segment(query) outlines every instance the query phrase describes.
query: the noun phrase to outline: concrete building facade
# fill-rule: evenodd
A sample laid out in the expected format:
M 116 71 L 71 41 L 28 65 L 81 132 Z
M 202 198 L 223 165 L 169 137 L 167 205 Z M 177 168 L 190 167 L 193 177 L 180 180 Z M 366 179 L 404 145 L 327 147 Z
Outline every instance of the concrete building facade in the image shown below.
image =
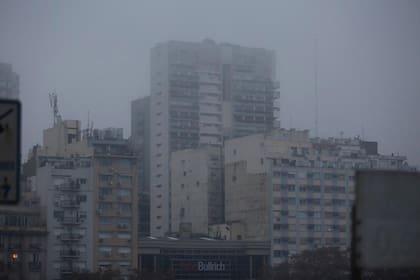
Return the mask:
M 222 223 L 224 219 L 223 173 L 222 152 L 221 147 L 207 147 L 199 149 L 177 151 L 172 153 L 171 162 L 171 184 L 172 188 L 171 205 L 172 217 L 171 215 L 172 232 L 180 235 L 187 234 L 196 234 L 207 236 L 209 229 L 209 225 Z
M 137 268 L 136 258 L 137 254 L 138 218 L 137 219 L 138 212 L 137 207 L 138 203 L 137 166 L 137 156 L 132 150 L 127 139 L 123 139 L 123 133 L 122 129 L 112 129 L 94 130 L 92 134 L 87 138 L 89 146 L 94 149 L 93 163 L 94 193 L 95 201 L 94 205 L 96 214 L 94 220 L 93 229 L 95 233 L 94 244 L 94 263 L 95 261 L 94 271 L 118 270 L 124 276 L 128 277 L 133 269 Z
M 171 213 L 170 198 L 172 191 L 169 165 L 171 152 L 186 149 L 193 149 L 208 145 L 222 146 L 224 136 L 231 137 L 269 131 L 273 126 L 275 109 L 273 105 L 277 95 L 275 77 L 275 65 L 274 52 L 258 48 L 248 48 L 227 44 L 217 44 L 211 40 L 207 39 L 200 43 L 196 43 L 172 41 L 156 45 L 151 52 L 150 144 L 150 152 L 151 234 L 155 236 L 163 236 L 171 231 Z
M 258 279 L 268 264 L 269 258 L 270 246 L 269 242 L 261 241 L 233 241 L 217 240 L 208 238 L 192 239 L 162 238 L 142 238 L 139 243 L 139 253 L 138 264 L 140 275 L 144 275 L 146 280 L 149 272 L 155 272 L 163 274 L 172 274 L 173 278 L 181 280 L 186 279 L 196 280 L 205 279 L 247 280 Z
M 13 73 L 12 65 L 7 63 L 0 63 L 0 99 L 19 99 L 19 77 L 14 71 Z
M 130 141 L 138 157 L 138 233 L 139 237 L 142 237 L 150 235 L 150 97 L 145 97 L 131 101 L 131 134 Z
M 47 232 L 45 216 L 43 216 L 38 199 L 34 197 L 26 198 L 24 193 L 21 198 L 21 202 L 16 206 L 4 206 L 0 207 L 0 279 L 21 280 L 29 279 L 40 280 L 46 279 L 47 267 L 46 258 L 47 248 L 46 246 Z
M 94 270 L 94 232 L 92 226 L 94 222 L 94 199 L 92 163 L 91 158 L 63 158 L 41 157 L 36 176 L 37 191 L 46 214 L 48 235 L 47 242 L 47 256 L 46 261 L 48 266 L 46 279 L 63 279 L 70 278 L 73 273 L 85 272 Z
M 31 164 L 30 173 L 35 174 L 35 180 L 36 190 L 42 198 L 41 202 L 47 214 L 47 228 L 50 233 L 47 242 L 48 252 L 47 257 L 49 266 L 47 279 L 58 279 L 69 276 L 73 273 L 112 270 L 118 270 L 122 275 L 127 277 L 136 266 L 137 250 L 138 194 L 137 157 L 128 140 L 123 138 L 123 130 L 114 128 L 89 130 L 81 137 L 80 126 L 66 125 L 70 123 L 78 124 L 77 121 L 60 121 L 53 128 L 44 133 L 44 147 L 38 146 L 33 154 L 37 159 L 30 159 Z M 54 144 L 64 138 L 65 144 Z
M 324 139 L 310 139 L 308 131 L 287 130 L 279 129 L 267 134 L 259 134 L 225 141 L 225 221 L 231 228 L 231 238 L 236 239 L 271 240 L 271 264 L 277 264 L 286 260 L 292 255 L 308 249 L 326 246 L 335 246 L 344 249 L 349 247 L 351 238 L 350 213 L 354 198 L 354 173 L 356 169 L 372 168 L 410 170 L 405 157 L 379 155 L 376 148 L 371 149 L 365 148 L 376 144 L 363 141 L 357 138 L 351 139 L 334 138 Z

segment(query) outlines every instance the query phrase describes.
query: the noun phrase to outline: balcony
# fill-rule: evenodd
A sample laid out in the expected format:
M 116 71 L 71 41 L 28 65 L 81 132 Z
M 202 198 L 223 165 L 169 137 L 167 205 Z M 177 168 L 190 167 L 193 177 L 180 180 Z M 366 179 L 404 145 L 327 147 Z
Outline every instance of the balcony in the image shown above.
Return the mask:
M 75 217 L 64 217 L 61 222 L 62 224 L 71 225 L 79 225 L 81 222 L 79 218 Z
M 71 250 L 61 250 L 60 253 L 60 257 L 65 258 L 76 258 L 80 257 L 80 251 L 76 250 L 75 250 L 69 249 Z
M 73 234 L 69 233 L 65 233 L 60 235 L 60 239 L 63 241 L 78 241 L 83 237 L 79 234 Z
M 72 180 L 68 182 L 60 185 L 58 186 L 59 190 L 64 191 L 79 191 L 80 189 L 80 184 Z
M 39 272 L 41 271 L 42 263 L 40 262 L 30 262 L 28 263 L 29 267 L 29 271 L 34 272 Z
M 80 207 L 80 203 L 76 201 L 70 200 L 62 200 L 64 201 L 60 201 L 59 206 L 63 208 L 76 208 Z
M 60 269 L 60 273 L 63 274 L 70 274 L 80 272 L 80 268 L 76 267 L 72 268 L 73 267 L 61 267 Z

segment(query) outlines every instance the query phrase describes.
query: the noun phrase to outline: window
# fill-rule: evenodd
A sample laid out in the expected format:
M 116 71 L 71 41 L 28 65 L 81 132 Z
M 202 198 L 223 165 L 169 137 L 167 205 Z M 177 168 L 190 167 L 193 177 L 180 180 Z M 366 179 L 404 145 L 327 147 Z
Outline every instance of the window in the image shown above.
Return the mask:
M 103 187 L 99 188 L 99 195 L 112 195 L 112 188 L 106 188 Z
M 112 237 L 112 234 L 109 232 L 99 232 L 98 237 L 100 239 L 107 239 Z
M 122 197 L 132 196 L 131 195 L 131 189 L 119 189 L 118 195 Z
M 132 183 L 132 177 L 130 176 L 125 175 L 121 175 L 120 174 L 119 179 L 120 184 L 125 185 L 131 185 Z
M 112 203 L 108 202 L 101 202 L 98 204 L 98 208 L 102 210 L 109 210 L 113 208 L 112 205 Z
M 287 258 L 289 256 L 289 252 L 286 250 L 274 250 L 273 255 L 275 256 L 273 257 L 282 258 Z
M 114 223 L 114 218 L 112 217 L 108 217 L 100 216 L 99 219 L 99 223 L 102 225 L 109 225 Z
M 131 240 L 131 234 L 127 233 L 118 233 L 117 236 L 118 239 L 129 240 Z

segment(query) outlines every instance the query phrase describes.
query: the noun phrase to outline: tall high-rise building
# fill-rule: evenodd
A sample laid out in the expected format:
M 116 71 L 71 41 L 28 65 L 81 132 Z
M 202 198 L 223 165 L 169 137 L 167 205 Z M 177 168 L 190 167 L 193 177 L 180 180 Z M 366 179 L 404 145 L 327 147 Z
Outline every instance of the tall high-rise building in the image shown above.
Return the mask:
M 130 141 L 138 157 L 138 214 L 138 233 L 139 237 L 150 236 L 150 96 L 141 98 L 131 101 L 131 134 Z
M 274 100 L 278 95 L 275 79 L 275 61 L 274 52 L 259 48 L 249 48 L 228 44 L 217 44 L 211 40 L 207 39 L 200 43 L 172 41 L 156 45 L 151 52 L 150 143 L 150 157 L 151 235 L 162 236 L 171 232 L 170 180 L 170 158 L 171 152 L 184 149 L 193 149 L 208 145 L 213 146 L 221 146 L 225 137 L 229 138 L 272 130 L 275 116 Z
M 18 99 L 19 97 L 19 77 L 12 69 L 12 65 L 7 63 L 0 63 L 0 100 L 1 98 L 8 99 Z
M 271 264 L 277 264 L 286 260 L 292 255 L 318 247 L 333 246 L 345 249 L 350 246 L 351 232 L 350 214 L 354 199 L 354 173 L 356 169 L 412 170 L 403 156 L 381 155 L 377 153 L 377 143 L 363 141 L 357 138 L 346 138 L 310 139 L 308 131 L 288 130 L 281 129 L 265 134 L 257 134 L 225 141 L 225 219 L 230 229 L 230 236 L 234 239 L 271 240 Z

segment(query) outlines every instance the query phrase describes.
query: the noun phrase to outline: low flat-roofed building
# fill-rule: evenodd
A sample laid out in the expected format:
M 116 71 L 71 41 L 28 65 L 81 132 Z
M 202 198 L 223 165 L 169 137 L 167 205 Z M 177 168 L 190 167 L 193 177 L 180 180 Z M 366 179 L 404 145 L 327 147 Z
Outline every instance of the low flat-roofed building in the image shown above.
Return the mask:
M 46 278 L 46 243 L 47 231 L 45 217 L 43 217 L 39 207 L 39 202 L 35 197 L 31 198 L 27 198 L 25 193 L 21 197 L 22 202 L 18 205 L 2 205 L 0 208 L 0 279 L 18 280 L 19 279 L 28 279 L 41 280 Z
M 270 243 L 262 241 L 233 241 L 219 240 L 208 238 L 189 239 L 165 238 L 148 237 L 139 240 L 138 255 L 138 267 L 140 272 L 172 273 L 176 279 L 226 279 L 235 280 L 256 279 L 264 267 L 269 264 L 270 248 Z

